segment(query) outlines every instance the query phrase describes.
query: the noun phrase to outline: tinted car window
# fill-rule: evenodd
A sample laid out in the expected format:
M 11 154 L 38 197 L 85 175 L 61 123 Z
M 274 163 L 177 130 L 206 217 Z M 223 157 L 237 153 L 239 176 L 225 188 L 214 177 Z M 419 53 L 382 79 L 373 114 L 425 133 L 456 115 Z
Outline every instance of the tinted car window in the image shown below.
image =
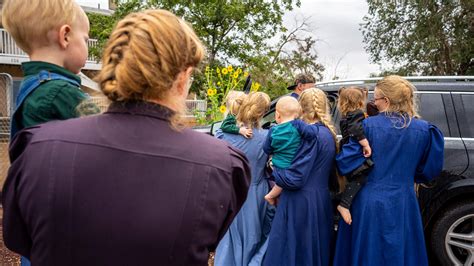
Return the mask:
M 435 93 L 420 93 L 418 94 L 420 105 L 420 114 L 423 119 L 437 126 L 442 132 L 444 136 L 450 136 L 445 107 L 441 94 Z
M 474 95 L 472 94 L 461 94 L 460 96 L 460 100 L 461 106 L 456 106 L 457 111 L 458 109 L 459 121 L 463 122 L 461 128 L 460 126 L 461 133 L 463 137 L 471 138 L 474 137 L 474 101 Z

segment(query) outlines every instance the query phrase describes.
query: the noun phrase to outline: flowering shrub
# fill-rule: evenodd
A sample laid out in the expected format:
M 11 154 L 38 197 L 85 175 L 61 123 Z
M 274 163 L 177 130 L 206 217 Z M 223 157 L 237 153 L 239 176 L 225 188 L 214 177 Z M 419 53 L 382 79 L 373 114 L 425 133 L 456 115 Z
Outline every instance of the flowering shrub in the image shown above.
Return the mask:
M 242 90 L 242 88 L 248 75 L 248 72 L 244 72 L 241 68 L 234 69 L 232 65 L 225 67 L 216 67 L 215 69 L 207 66 L 205 70 L 206 83 L 204 84 L 206 91 L 207 109 L 205 115 L 198 116 L 197 121 L 198 124 L 212 123 L 216 121 L 223 120 L 225 114 L 227 110 L 225 100 L 230 90 Z M 256 92 L 260 87 L 260 83 L 253 83 L 251 90 Z

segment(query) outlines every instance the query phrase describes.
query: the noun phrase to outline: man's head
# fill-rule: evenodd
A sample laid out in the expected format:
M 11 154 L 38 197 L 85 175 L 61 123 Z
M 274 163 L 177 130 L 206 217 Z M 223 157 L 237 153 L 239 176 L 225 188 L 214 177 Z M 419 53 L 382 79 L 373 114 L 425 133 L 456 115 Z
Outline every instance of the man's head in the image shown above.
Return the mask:
M 36 53 L 41 49 L 41 54 L 47 53 L 47 56 L 55 58 L 55 63 L 64 67 L 72 72 L 77 73 L 84 66 L 88 53 L 87 45 L 89 26 L 89 22 L 87 17 L 81 7 L 72 0 L 5 0 L 3 4 L 2 15 L 2 21 L 3 25 L 12 36 L 19 47 L 32 57 Z
M 315 77 L 310 74 L 301 73 L 296 76 L 294 84 L 292 85 L 287 88 L 288 90 L 292 90 L 299 95 L 306 89 L 311 88 L 315 86 Z
M 282 96 L 278 101 L 275 108 L 276 108 L 275 116 L 276 122 L 280 124 L 281 123 L 287 122 L 295 119 L 300 116 L 301 111 L 301 107 L 299 103 L 294 97 L 288 96 Z

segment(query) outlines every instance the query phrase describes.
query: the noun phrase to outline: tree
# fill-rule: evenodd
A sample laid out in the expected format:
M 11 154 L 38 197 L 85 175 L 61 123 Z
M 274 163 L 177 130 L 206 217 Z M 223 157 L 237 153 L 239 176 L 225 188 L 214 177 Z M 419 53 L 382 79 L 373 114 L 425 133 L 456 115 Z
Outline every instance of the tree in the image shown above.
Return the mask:
M 100 46 L 91 52 L 100 57 L 101 46 L 103 46 L 116 22 L 131 12 L 148 8 L 160 8 L 168 10 L 182 17 L 192 25 L 194 30 L 207 47 L 208 55 L 206 63 L 212 67 L 221 67 L 231 63 L 250 72 L 253 80 L 262 84 L 262 89 L 272 97 L 287 93 L 286 88 L 296 74 L 303 72 L 309 72 L 320 78 L 323 67 L 317 61 L 317 55 L 314 46 L 317 40 L 311 35 L 311 28 L 307 18 L 297 22 L 294 28 L 289 31 L 284 27 L 282 19 L 285 12 L 300 4 L 300 0 L 211 0 L 207 1 L 197 0 L 131 0 L 127 1 L 119 1 L 115 13 L 111 16 L 99 18 L 94 14 L 88 14 L 91 22 L 91 37 L 99 39 Z M 201 96 L 206 93 L 202 88 L 204 76 L 197 74 L 191 90 Z M 270 41 L 278 36 L 281 40 L 275 44 Z
M 300 73 L 306 73 L 311 74 L 321 81 L 324 68 L 318 61 L 318 56 L 314 45 L 319 40 L 314 37 L 310 21 L 311 17 L 296 17 L 292 28 L 281 33 L 279 37 L 279 41 L 274 45 L 269 47 L 266 51 L 259 56 L 254 57 L 249 64 L 251 67 L 251 72 L 255 80 L 259 82 L 262 86 L 263 90 L 273 98 L 288 93 L 286 89 L 294 80 L 295 76 Z
M 371 56 L 371 60 L 376 63 L 389 62 L 395 64 L 396 72 L 403 73 L 431 75 L 457 75 L 474 74 L 474 5 L 472 0 L 463 0 L 453 1 L 445 0 L 423 1 L 390 1 L 368 0 L 369 12 L 364 18 L 364 22 L 361 26 L 367 51 Z

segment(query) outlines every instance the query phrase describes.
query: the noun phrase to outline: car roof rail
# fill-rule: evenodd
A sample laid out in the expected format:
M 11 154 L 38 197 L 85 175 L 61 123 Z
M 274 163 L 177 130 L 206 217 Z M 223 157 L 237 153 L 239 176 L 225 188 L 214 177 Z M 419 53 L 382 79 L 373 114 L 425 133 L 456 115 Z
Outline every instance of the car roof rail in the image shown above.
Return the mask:
M 406 76 L 402 77 L 410 81 L 415 82 L 419 81 L 421 82 L 425 81 L 444 82 L 467 82 L 474 81 L 474 76 Z M 320 82 L 316 82 L 316 86 L 320 86 L 325 87 L 323 86 L 340 85 L 353 85 L 370 83 L 374 83 L 377 81 L 382 79 L 384 77 L 375 77 L 371 78 L 355 79 L 337 80 Z

